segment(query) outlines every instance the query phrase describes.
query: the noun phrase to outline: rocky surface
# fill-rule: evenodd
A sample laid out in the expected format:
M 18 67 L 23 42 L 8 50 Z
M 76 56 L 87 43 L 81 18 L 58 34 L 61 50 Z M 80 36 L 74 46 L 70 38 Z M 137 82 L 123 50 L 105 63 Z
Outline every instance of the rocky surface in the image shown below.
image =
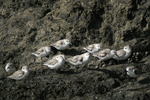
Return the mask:
M 136 100 L 150 100 L 150 61 L 149 63 L 150 55 L 150 16 L 150 0 L 0 0 L 0 45 L 1 49 L 0 54 L 0 100 L 55 100 L 53 99 L 62 100 Z M 87 66 L 80 66 L 77 68 L 67 63 L 57 73 L 45 66 L 41 65 L 41 60 L 30 54 L 42 46 L 47 46 L 59 40 L 65 38 L 69 39 L 73 45 L 65 51 L 58 51 L 54 50 L 48 57 L 43 57 L 44 61 L 50 59 L 55 55 L 60 54 L 64 54 L 68 57 L 86 52 L 81 47 L 94 43 L 103 43 L 102 48 L 120 49 L 129 44 L 132 48 L 132 54 L 128 60 L 123 61 L 118 64 L 117 61 L 113 60 L 106 61 L 107 67 L 103 67 L 99 60 L 91 57 L 91 60 Z M 18 70 L 24 65 L 29 65 L 30 75 L 25 81 L 15 81 L 6 78 L 7 74 L 4 69 L 5 65 L 9 62 L 13 62 Z M 143 73 L 135 79 L 126 75 L 125 68 L 130 65 L 133 65 L 141 69 Z

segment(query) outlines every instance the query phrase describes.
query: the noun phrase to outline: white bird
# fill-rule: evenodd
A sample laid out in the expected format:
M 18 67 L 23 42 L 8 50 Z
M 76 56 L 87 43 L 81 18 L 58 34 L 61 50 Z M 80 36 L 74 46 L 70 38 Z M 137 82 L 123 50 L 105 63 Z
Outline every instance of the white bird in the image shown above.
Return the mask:
M 7 77 L 11 79 L 18 80 L 22 80 L 27 78 L 29 74 L 29 70 L 27 66 L 23 66 L 22 69 L 23 70 L 19 70 L 13 73 L 12 75 L 8 76 Z
M 113 57 L 116 53 L 116 51 L 114 50 L 109 49 L 106 49 L 102 50 L 96 53 L 93 53 L 93 56 L 96 57 L 97 57 L 102 60 L 107 60 Z
M 130 66 L 126 68 L 127 74 L 128 75 L 131 77 L 137 78 L 136 77 L 142 72 L 133 66 Z
M 92 44 L 88 46 L 83 48 L 85 50 L 89 52 L 89 53 L 93 53 L 98 52 L 101 48 L 101 44 Z
M 35 52 L 31 54 L 34 55 L 37 57 L 43 57 L 48 56 L 51 51 L 51 47 L 47 46 L 43 46 L 45 47 L 42 47 Z
M 51 69 L 58 69 L 62 66 L 64 65 L 65 61 L 64 57 L 62 55 L 58 55 L 54 57 L 50 60 L 49 60 L 42 65 L 45 65 L 47 66 Z
M 90 58 L 90 53 L 85 53 L 83 54 L 74 56 L 67 59 L 67 63 L 68 62 L 76 66 L 79 65 L 83 64 L 87 64 L 89 62 Z
M 109 49 L 106 49 L 102 50 L 96 53 L 93 53 L 93 56 L 99 58 L 104 64 L 105 65 L 106 65 L 104 61 L 110 59 L 115 55 L 116 55 L 116 51 L 114 50 Z
M 62 39 L 64 40 L 60 40 L 52 44 L 49 45 L 52 46 L 59 50 L 64 50 L 68 48 L 69 46 L 70 45 L 71 45 L 70 41 L 67 39 Z
M 15 66 L 11 63 L 7 63 L 6 67 L 5 65 L 5 70 L 9 75 L 15 72 L 16 70 Z
M 131 55 L 131 49 L 129 45 L 124 47 L 124 48 L 116 51 L 116 55 L 113 56 L 113 58 L 119 61 L 119 60 L 126 60 Z M 117 55 L 117 56 L 116 55 Z

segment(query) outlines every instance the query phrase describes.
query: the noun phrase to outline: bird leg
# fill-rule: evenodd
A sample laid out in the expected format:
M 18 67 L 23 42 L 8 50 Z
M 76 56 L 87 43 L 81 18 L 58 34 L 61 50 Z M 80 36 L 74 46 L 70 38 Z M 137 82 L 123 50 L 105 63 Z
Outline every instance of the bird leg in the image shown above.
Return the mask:
M 41 56 L 40 58 L 41 60 L 41 64 L 43 64 L 43 60 Z

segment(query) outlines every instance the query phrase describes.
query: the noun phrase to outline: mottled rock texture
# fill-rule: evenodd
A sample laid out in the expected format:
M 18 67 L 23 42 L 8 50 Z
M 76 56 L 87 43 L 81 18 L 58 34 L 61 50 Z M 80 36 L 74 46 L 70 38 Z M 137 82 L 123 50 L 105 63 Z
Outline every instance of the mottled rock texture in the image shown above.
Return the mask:
M 56 99 L 59 100 L 150 100 L 150 34 L 150 0 L 0 0 L 0 72 L 0 100 L 52 100 Z M 78 68 L 67 63 L 59 71 L 55 72 L 47 67 L 42 65 L 40 59 L 30 54 L 43 46 L 48 46 L 56 41 L 65 38 L 69 39 L 73 45 L 65 51 L 57 51 L 53 48 L 53 52 L 47 57 L 43 57 L 43 61 L 46 61 L 54 56 L 58 54 L 64 54 L 68 57 L 84 53 L 83 47 L 93 43 L 102 43 L 102 48 L 120 49 L 127 45 L 132 46 L 132 55 L 126 60 L 119 63 L 117 61 L 113 60 L 106 61 L 107 67 L 102 67 L 102 65 L 98 59 L 91 57 L 91 60 L 88 65 L 83 65 Z M 9 62 L 13 62 L 17 69 L 21 69 L 23 65 L 29 66 L 30 76 L 24 81 L 15 81 L 6 78 L 7 74 L 4 69 L 5 65 Z M 133 65 L 141 69 L 143 73 L 135 79 L 126 75 L 125 68 L 131 65 Z

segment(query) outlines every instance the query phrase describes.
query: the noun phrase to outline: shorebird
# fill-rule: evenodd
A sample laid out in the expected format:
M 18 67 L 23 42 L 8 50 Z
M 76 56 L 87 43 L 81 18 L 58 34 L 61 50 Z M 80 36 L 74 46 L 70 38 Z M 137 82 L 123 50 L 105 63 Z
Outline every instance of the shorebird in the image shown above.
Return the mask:
M 27 78 L 29 74 L 29 70 L 27 66 L 23 66 L 22 69 L 23 70 L 19 70 L 13 73 L 12 75 L 8 76 L 7 77 L 11 79 L 18 80 L 22 80 Z
M 139 70 L 133 66 L 129 66 L 126 68 L 127 74 L 128 75 L 131 77 L 136 78 L 141 72 L 141 70 Z
M 16 70 L 15 66 L 11 63 L 7 63 L 6 67 L 5 65 L 5 70 L 9 75 L 15 72 Z
M 83 64 L 87 64 L 89 62 L 90 58 L 90 53 L 85 53 L 83 54 L 74 56 L 67 59 L 66 61 L 76 66 L 79 65 Z
M 99 58 L 102 62 L 103 60 L 104 65 L 105 64 L 104 60 L 107 60 L 111 58 L 115 55 L 116 55 L 116 51 L 114 50 L 109 49 L 106 49 L 102 50 L 96 53 L 93 53 L 93 56 Z
M 31 54 L 36 56 L 37 57 L 41 57 L 39 58 L 43 59 L 41 58 L 49 55 L 51 51 L 51 47 L 47 46 L 43 46 L 45 47 L 42 47 L 35 52 L 31 53 Z
M 64 40 L 60 40 L 52 44 L 49 45 L 52 46 L 59 50 L 64 50 L 68 48 L 69 46 L 70 45 L 71 45 L 70 41 L 67 39 L 62 39 Z
M 99 51 L 101 48 L 101 44 L 92 44 L 88 46 L 83 48 L 85 50 L 90 53 L 94 53 Z
M 122 49 L 116 51 L 116 55 L 113 56 L 114 59 L 118 60 L 118 64 L 119 62 L 119 60 L 126 60 L 131 54 L 131 49 L 129 45 L 127 46 L 126 46 Z
M 54 57 L 50 60 L 49 60 L 42 65 L 45 65 L 47 66 L 51 69 L 58 69 L 62 66 L 64 65 L 65 61 L 64 56 L 60 55 L 58 55 Z

